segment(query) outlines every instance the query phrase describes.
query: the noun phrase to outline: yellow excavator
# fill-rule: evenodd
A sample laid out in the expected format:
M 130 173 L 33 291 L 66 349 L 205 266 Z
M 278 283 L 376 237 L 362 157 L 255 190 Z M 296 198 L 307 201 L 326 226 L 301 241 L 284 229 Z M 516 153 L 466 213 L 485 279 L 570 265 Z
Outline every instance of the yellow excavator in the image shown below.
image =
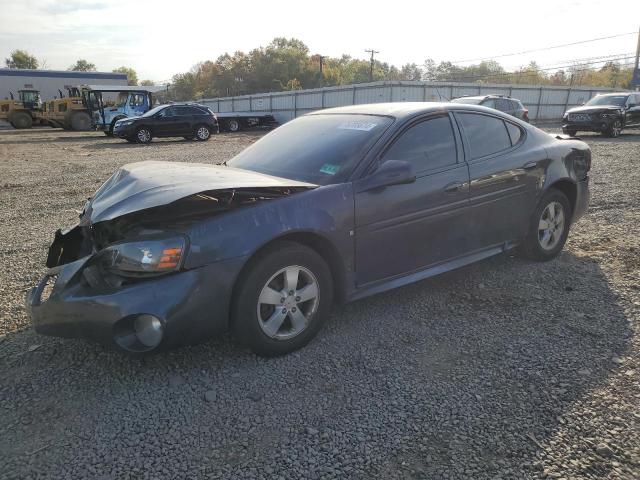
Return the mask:
M 8 121 L 14 128 L 19 129 L 31 128 L 35 124 L 40 124 L 44 123 L 41 116 L 42 104 L 39 91 L 31 89 L 18 90 L 18 99 L 15 99 L 13 93 L 10 92 L 10 99 L 0 100 L 0 120 Z
M 82 94 L 80 88 L 76 87 L 66 87 L 67 93 L 66 97 L 59 89 L 60 97 L 46 102 L 43 106 L 42 117 L 45 123 L 55 128 L 62 128 L 66 130 L 83 131 L 92 130 L 92 122 L 90 114 L 83 102 Z

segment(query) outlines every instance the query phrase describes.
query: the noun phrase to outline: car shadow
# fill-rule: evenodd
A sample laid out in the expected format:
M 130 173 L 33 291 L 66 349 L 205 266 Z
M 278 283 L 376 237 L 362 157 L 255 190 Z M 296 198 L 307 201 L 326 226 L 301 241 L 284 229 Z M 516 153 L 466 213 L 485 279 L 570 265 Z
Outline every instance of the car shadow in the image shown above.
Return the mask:
M 406 471 L 408 478 L 440 478 L 445 471 L 453 478 L 537 477 L 542 474 L 547 452 L 560 450 L 567 439 L 558 436 L 573 408 L 607 385 L 619 366 L 611 362 L 613 356 L 623 357 L 629 349 L 630 321 L 597 263 L 564 251 L 556 261 L 536 264 L 505 255 L 347 305 L 335 307 L 328 325 L 309 346 L 290 355 L 270 360 L 259 359 L 224 336 L 198 345 L 141 357 L 131 356 L 80 340 L 66 340 L 38 336 L 29 331 L 8 334 L 0 346 L 2 401 L 10 414 L 0 418 L 1 444 L 6 471 L 21 470 L 24 454 L 52 445 L 29 459 L 28 472 L 41 471 L 54 457 L 59 465 L 71 461 L 92 445 L 107 445 L 113 439 L 131 435 L 153 437 L 162 444 L 199 435 L 189 461 L 196 459 L 202 471 L 215 472 L 224 465 L 237 473 L 244 471 L 235 445 L 246 445 L 254 467 L 285 450 L 304 458 L 309 429 L 326 433 L 325 445 L 345 435 L 366 438 L 367 456 L 377 462 L 361 462 L 360 441 L 340 444 L 340 456 L 363 466 L 363 478 L 392 478 Z M 583 474 L 606 477 L 613 469 L 610 460 L 596 456 L 584 460 Z M 163 462 L 161 449 L 144 453 L 150 461 Z M 133 446 L 117 460 L 124 463 L 137 454 Z M 577 442 L 588 442 L 576 424 Z M 425 476 L 410 477 L 409 469 Z M 409 450 L 389 445 L 412 445 Z

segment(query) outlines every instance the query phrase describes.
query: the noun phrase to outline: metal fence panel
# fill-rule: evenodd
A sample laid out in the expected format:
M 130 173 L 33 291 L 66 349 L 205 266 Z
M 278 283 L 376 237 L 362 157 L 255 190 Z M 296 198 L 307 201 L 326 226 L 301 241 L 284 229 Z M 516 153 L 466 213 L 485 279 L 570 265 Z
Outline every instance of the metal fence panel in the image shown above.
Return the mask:
M 281 123 L 317 109 L 359 104 L 387 102 L 420 101 L 447 101 L 453 97 L 495 94 L 506 95 L 519 99 L 529 110 L 529 115 L 532 120 L 559 120 L 566 109 L 583 103 L 598 93 L 609 92 L 613 89 L 591 87 L 541 86 L 513 84 L 489 84 L 438 82 L 398 82 L 381 82 L 295 91 L 268 93 L 225 98 L 203 99 L 199 101 L 219 112 L 242 112 L 271 113 Z

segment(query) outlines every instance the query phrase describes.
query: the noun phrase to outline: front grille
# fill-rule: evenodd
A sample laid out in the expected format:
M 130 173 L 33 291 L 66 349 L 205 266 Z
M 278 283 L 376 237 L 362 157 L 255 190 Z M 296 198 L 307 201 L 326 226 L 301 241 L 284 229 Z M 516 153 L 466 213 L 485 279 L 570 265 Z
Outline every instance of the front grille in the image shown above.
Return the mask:
M 577 114 L 569 114 L 568 119 L 570 120 L 568 121 L 583 122 L 587 122 L 591 121 L 591 116 L 588 114 L 583 113 L 579 113 Z

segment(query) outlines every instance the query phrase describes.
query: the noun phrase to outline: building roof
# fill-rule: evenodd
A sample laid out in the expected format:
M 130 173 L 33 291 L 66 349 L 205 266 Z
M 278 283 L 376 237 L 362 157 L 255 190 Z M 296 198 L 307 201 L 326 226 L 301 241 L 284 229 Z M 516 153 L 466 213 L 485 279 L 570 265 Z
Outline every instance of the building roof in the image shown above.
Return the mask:
M 62 78 L 74 78 L 81 77 L 87 79 L 102 79 L 123 80 L 127 80 L 127 75 L 123 73 L 109 72 L 91 72 L 75 71 L 53 70 L 27 69 L 0 68 L 0 76 L 22 76 L 31 77 Z

